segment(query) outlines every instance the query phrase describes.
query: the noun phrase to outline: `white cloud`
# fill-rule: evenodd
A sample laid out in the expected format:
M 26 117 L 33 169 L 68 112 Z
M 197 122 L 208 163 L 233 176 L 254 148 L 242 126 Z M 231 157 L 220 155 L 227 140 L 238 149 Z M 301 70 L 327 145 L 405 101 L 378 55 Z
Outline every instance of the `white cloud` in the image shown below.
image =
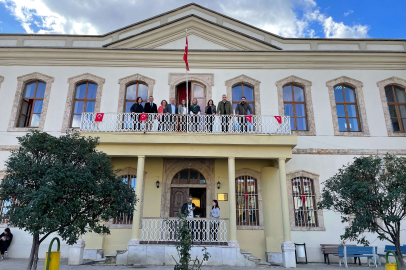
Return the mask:
M 79 34 L 103 34 L 148 18 L 181 6 L 190 3 L 189 0 L 174 0 L 170 1 L 160 0 L 66 0 L 62 1 L 56 0 L 0 0 L 20 23 L 27 33 L 56 33 Z M 365 25 L 348 26 L 341 22 L 335 22 L 332 17 L 320 12 L 315 0 L 226 0 L 218 1 L 196 0 L 196 3 L 234 18 L 276 34 L 286 37 L 317 37 L 317 31 L 314 27 L 318 24 L 322 27 L 325 37 L 366 37 L 369 27 Z
M 354 11 L 353 10 L 349 10 L 349 11 L 344 13 L 344 16 L 347 16 L 353 13 Z

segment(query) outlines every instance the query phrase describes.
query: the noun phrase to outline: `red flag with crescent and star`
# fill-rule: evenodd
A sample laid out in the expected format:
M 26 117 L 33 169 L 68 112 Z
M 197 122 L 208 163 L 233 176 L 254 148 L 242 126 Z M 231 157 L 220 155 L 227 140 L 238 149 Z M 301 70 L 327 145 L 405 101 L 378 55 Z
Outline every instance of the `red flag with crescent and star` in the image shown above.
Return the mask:
M 278 123 L 281 124 L 282 123 L 282 119 L 281 116 L 274 116 Z
M 141 113 L 140 116 L 140 121 L 146 121 L 147 117 L 147 113 Z
M 247 122 L 252 123 L 252 116 L 250 115 L 245 115 L 245 118 L 249 121 Z
M 187 60 L 188 56 L 188 40 L 186 35 L 185 53 L 184 51 L 184 54 L 183 59 L 186 65 L 187 72 L 188 70 L 189 72 L 188 58 Z
M 95 122 L 102 122 L 103 121 L 104 113 L 96 113 Z

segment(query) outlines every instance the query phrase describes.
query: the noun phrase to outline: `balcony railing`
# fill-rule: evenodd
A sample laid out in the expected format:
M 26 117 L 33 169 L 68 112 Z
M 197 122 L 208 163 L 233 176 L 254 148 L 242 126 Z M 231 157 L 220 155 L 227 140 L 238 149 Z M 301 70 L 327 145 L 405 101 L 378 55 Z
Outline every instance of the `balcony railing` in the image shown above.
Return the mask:
M 187 219 L 188 224 L 192 230 L 193 241 L 197 244 L 218 244 L 223 245 L 227 244 L 227 230 L 226 219 L 202 218 L 194 218 L 190 219 Z M 146 244 L 170 244 L 176 242 L 176 227 L 180 225 L 180 222 L 178 218 L 171 218 L 167 219 L 159 218 L 143 218 L 142 221 L 141 237 L 140 242 Z
M 80 130 L 86 132 L 153 132 L 176 133 L 216 133 L 239 134 L 291 134 L 290 121 L 290 116 L 277 117 L 266 115 L 238 116 L 212 115 L 182 115 L 160 114 L 142 114 L 120 113 L 83 113 L 82 116 Z M 277 119 L 281 119 L 279 123 Z

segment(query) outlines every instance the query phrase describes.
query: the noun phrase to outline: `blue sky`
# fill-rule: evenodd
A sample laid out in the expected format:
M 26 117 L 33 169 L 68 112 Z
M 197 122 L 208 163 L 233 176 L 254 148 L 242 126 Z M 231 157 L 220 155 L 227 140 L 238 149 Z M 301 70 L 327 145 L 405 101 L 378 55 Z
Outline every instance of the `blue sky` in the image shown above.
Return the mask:
M 358 38 L 385 38 L 406 39 L 406 17 L 404 12 L 406 8 L 406 0 L 279 0 L 196 0 L 195 2 L 203 6 L 263 29 L 285 37 Z M 78 34 L 102 34 L 190 3 L 186 0 L 38 0 L 0 0 L 0 33 L 55 33 Z

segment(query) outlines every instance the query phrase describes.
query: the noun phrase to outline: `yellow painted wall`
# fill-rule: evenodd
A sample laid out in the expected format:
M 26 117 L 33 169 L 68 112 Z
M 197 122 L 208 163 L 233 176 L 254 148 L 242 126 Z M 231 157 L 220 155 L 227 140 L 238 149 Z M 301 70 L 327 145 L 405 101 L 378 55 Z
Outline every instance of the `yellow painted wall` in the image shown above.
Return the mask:
M 126 249 L 128 243 L 131 238 L 131 234 L 132 230 L 130 229 L 110 229 L 110 235 L 106 235 L 104 238 L 104 244 L 103 248 L 104 250 L 104 254 L 107 255 L 116 254 L 116 250 L 119 250 Z
M 266 261 L 265 254 L 265 243 L 264 230 L 237 230 L 237 240 L 240 246 L 240 248 L 246 251 L 251 252 L 253 256 L 260 258 L 264 261 Z

